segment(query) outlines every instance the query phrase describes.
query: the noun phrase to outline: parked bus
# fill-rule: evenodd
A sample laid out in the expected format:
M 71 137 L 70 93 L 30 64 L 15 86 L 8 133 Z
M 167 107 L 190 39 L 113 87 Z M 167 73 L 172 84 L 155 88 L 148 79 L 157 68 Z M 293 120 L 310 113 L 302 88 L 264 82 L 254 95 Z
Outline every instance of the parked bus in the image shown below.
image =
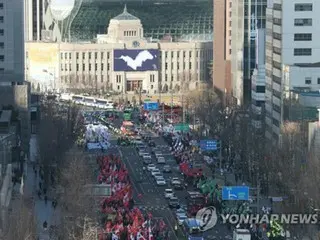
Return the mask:
M 112 100 L 102 99 L 96 99 L 96 107 L 104 109 L 114 109 L 114 104 Z
M 83 102 L 84 97 L 80 95 L 73 95 L 72 97 L 72 101 L 76 104 L 84 104 L 84 100 Z
M 83 104 L 86 106 L 92 107 L 96 107 L 95 98 L 89 97 L 84 97 L 83 101 L 85 102 Z

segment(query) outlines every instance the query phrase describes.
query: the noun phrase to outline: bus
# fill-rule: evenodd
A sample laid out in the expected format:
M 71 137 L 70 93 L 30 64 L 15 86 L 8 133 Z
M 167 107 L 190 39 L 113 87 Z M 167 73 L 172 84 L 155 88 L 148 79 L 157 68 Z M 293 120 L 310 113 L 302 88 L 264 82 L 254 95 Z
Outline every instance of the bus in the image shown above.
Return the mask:
M 123 112 L 124 118 L 124 120 L 129 121 L 131 121 L 132 117 L 132 115 L 133 109 L 131 108 L 125 108 Z
M 105 109 L 113 110 L 114 108 L 114 102 L 112 100 L 102 99 L 97 99 L 95 100 L 96 104 L 96 107 L 100 108 Z
M 72 101 L 76 104 L 84 104 L 84 97 L 80 95 L 73 95 L 72 97 Z
M 85 102 L 83 103 L 85 106 L 94 107 L 96 106 L 95 102 L 95 98 L 89 97 L 84 97 L 83 101 Z

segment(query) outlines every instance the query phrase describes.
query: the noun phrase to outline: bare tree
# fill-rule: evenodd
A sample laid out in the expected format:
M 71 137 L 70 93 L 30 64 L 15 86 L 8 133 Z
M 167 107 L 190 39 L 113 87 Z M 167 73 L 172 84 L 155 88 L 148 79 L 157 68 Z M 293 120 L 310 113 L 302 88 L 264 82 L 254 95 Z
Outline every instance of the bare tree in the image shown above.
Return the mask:
M 9 217 L 8 223 L 9 225 L 7 234 L 6 234 L 4 239 L 11 240 L 18 240 L 16 239 L 25 240 L 34 240 L 36 235 L 36 221 L 35 217 L 33 213 L 33 203 L 29 200 L 23 198 L 23 196 L 19 198 L 21 199 L 17 199 L 17 204 L 13 207 L 12 212 Z
M 54 168 L 58 166 L 64 153 L 70 148 L 75 140 L 80 125 L 77 124 L 78 118 L 78 108 L 73 105 L 68 105 L 64 111 L 65 112 L 61 112 L 59 108 L 53 102 L 49 102 L 42 105 L 41 110 L 42 113 L 40 123 L 38 136 L 39 140 L 39 148 L 40 164 L 42 165 L 44 173 L 43 175 L 45 184 L 47 186 L 49 182 L 49 178 Z
M 69 152 L 64 159 L 65 164 L 59 174 L 59 182 L 62 189 L 62 194 L 59 200 L 62 210 L 62 229 L 59 230 L 63 235 L 64 239 L 81 239 L 86 240 L 92 239 L 93 229 L 97 229 L 96 218 L 97 220 L 96 211 L 97 207 L 93 198 L 87 190 L 87 186 L 95 182 L 91 168 L 87 166 L 89 159 L 80 154 L 75 157 L 73 152 Z

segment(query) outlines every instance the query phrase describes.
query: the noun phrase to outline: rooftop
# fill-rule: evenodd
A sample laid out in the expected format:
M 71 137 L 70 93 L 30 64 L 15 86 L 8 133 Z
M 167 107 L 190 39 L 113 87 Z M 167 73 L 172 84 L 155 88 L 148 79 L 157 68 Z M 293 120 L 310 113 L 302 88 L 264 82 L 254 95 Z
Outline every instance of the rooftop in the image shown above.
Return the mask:
M 113 20 L 139 20 L 138 18 L 129 13 L 128 14 L 126 3 L 123 10 L 123 12 L 121 14 L 113 18 Z

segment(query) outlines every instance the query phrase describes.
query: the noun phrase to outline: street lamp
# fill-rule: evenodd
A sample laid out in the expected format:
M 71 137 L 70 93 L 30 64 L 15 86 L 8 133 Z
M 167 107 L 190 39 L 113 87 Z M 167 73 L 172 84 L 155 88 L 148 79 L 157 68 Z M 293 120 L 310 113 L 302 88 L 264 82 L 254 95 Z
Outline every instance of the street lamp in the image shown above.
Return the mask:
M 46 69 L 43 69 L 43 72 L 48 74 L 48 76 L 51 76 L 53 80 L 51 81 L 49 81 L 53 83 L 49 85 L 53 85 L 52 86 L 53 91 L 55 91 L 55 71 L 53 67 L 52 69 L 54 70 L 51 72 Z

